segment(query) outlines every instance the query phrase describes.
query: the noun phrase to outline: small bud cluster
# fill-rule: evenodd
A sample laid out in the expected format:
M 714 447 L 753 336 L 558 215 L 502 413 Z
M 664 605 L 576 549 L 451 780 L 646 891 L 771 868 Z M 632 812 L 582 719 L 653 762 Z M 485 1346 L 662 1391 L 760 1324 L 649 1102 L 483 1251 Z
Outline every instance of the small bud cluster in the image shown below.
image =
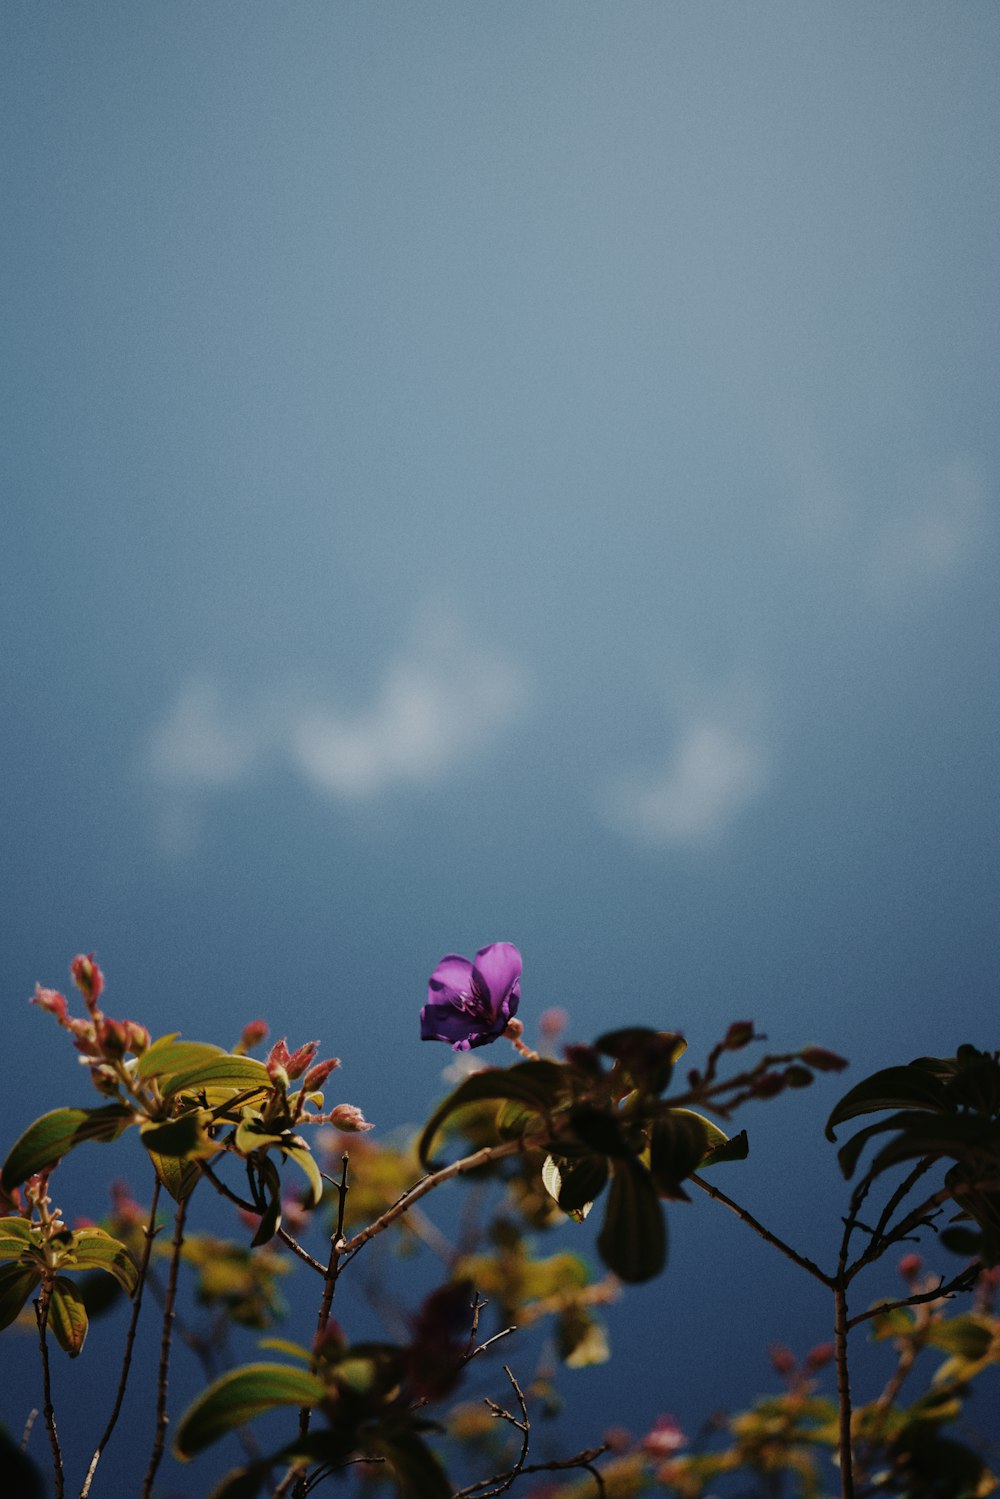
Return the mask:
M 122 1078 L 121 1065 L 127 1055 L 141 1056 L 150 1044 L 148 1029 L 134 1021 L 113 1019 L 105 1014 L 97 1005 L 104 988 L 103 975 L 92 954 L 76 956 L 70 966 L 73 979 L 84 1000 L 88 1013 L 87 1019 L 70 1016 L 67 999 L 57 991 L 37 985 L 32 1002 L 55 1016 L 58 1024 L 72 1034 L 75 1048 L 81 1053 L 81 1063 L 89 1067 L 94 1084 L 105 1096 L 115 1096 Z

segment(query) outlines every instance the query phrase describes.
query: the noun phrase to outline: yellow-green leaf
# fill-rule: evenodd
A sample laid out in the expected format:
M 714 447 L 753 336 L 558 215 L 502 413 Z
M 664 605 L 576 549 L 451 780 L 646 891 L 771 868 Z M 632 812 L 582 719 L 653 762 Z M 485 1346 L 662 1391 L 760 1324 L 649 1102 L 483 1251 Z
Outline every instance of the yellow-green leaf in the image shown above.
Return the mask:
M 9 1192 L 20 1185 L 30 1176 L 53 1165 L 75 1146 L 86 1140 L 110 1141 L 116 1138 L 135 1118 L 133 1111 L 125 1105 L 112 1104 L 104 1107 L 91 1109 L 61 1108 L 40 1116 L 18 1139 L 9 1154 L 0 1173 L 4 1189 Z
M 174 1453 L 181 1460 L 189 1459 L 209 1446 L 229 1431 L 236 1429 L 270 1409 L 283 1406 L 313 1408 L 324 1398 L 325 1389 L 321 1381 L 306 1370 L 278 1364 L 256 1363 L 227 1373 L 210 1385 L 185 1413 L 179 1424 L 173 1446 Z
M 88 1318 L 82 1295 L 76 1285 L 66 1277 L 58 1276 L 55 1281 L 49 1305 L 48 1325 L 60 1346 L 72 1357 L 78 1356 L 84 1345 L 88 1329 Z

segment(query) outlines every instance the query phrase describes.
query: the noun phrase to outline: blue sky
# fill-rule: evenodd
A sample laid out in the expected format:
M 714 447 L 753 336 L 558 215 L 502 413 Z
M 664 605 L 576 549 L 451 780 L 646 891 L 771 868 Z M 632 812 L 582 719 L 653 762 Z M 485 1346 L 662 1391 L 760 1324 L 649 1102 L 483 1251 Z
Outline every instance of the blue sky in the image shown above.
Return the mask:
M 36 980 L 59 987 L 75 951 L 97 949 L 114 1011 L 226 1044 L 258 1013 L 295 1041 L 317 1035 L 344 1059 L 344 1093 L 386 1129 L 418 1120 L 438 1091 L 445 1052 L 417 1042 L 416 1015 L 437 958 L 504 938 L 525 952 L 524 1019 L 561 1003 L 580 1038 L 625 1019 L 680 1029 L 702 1053 L 731 1019 L 752 1015 L 780 1047 L 823 1042 L 852 1056 L 855 1076 L 912 1055 L 996 1042 L 998 535 L 998 15 L 992 4 L 540 4 L 55 5 L 14 1 L 3 13 L 4 513 L 0 740 L 8 1127 L 84 1091 L 77 1069 L 25 1001 Z M 684 1352 L 685 1377 L 629 1389 L 620 1363 L 587 1376 L 591 1412 L 678 1409 L 687 1421 L 719 1402 L 718 1357 L 702 1363 L 695 1276 L 720 1233 L 725 1274 L 710 1284 L 726 1334 L 726 1402 L 766 1379 L 765 1342 L 824 1336 L 823 1314 L 701 1206 L 675 1215 L 679 1277 L 637 1297 L 638 1314 Z M 838 1092 L 834 1083 L 754 1117 L 742 1195 L 821 1251 L 841 1201 L 820 1124 Z M 615 1324 L 620 1347 L 639 1324 L 626 1305 Z M 747 1312 L 748 1300 L 783 1308 L 777 1323 Z

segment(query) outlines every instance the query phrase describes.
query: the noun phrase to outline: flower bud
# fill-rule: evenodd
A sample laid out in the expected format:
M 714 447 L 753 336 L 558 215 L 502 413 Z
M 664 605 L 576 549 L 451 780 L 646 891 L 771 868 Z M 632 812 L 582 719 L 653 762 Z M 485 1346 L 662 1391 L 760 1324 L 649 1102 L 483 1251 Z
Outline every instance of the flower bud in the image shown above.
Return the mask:
M 652 1429 L 642 1440 L 641 1447 L 644 1453 L 655 1458 L 669 1457 L 685 1444 L 686 1438 L 675 1418 L 668 1415 L 662 1415 L 655 1419 Z
M 830 1343 L 824 1343 L 816 1346 L 807 1353 L 805 1360 L 805 1365 L 808 1370 L 815 1372 L 829 1364 L 833 1360 L 835 1353 L 834 1345 Z
M 509 1039 L 516 1041 L 522 1038 L 524 1030 L 523 1021 L 513 1016 L 508 1022 L 504 1030 L 503 1035 Z
M 373 1129 L 374 1125 L 366 1121 L 360 1108 L 347 1104 L 339 1104 L 333 1109 L 328 1117 L 329 1123 L 339 1130 L 346 1133 L 360 1133 Z
M 296 1080 L 303 1074 L 313 1061 L 319 1046 L 319 1041 L 313 1041 L 305 1044 L 289 1055 L 284 1065 L 289 1079 Z
M 754 1023 L 750 1021 L 733 1022 L 729 1027 L 723 1042 L 723 1047 L 727 1050 L 735 1051 L 743 1048 L 754 1039 Z
M 807 1065 L 817 1071 L 843 1071 L 849 1064 L 846 1059 L 825 1048 L 819 1047 L 809 1047 L 799 1053 L 802 1061 Z
M 752 1095 L 763 1100 L 776 1096 L 783 1091 L 786 1085 L 785 1075 L 770 1070 L 761 1075 L 751 1086 Z
M 96 1009 L 98 1000 L 103 990 L 104 984 L 103 974 L 95 961 L 95 955 L 93 953 L 86 955 L 79 955 L 74 958 L 70 966 L 72 976 L 88 1007 L 92 1012 Z
M 66 999 L 60 992 L 37 985 L 35 993 L 30 1002 L 55 1015 L 59 1024 L 66 1026 L 68 1017 L 68 1008 Z
M 784 1081 L 787 1086 L 793 1088 L 802 1088 L 811 1085 L 813 1081 L 813 1074 L 807 1067 L 796 1064 L 792 1064 L 784 1070 Z
M 98 1044 L 103 1055 L 109 1059 L 122 1059 L 127 1048 L 129 1037 L 124 1024 L 117 1020 L 102 1017 L 97 1024 L 96 1029 Z
M 268 1026 L 264 1020 L 259 1019 L 247 1023 L 244 1027 L 236 1050 L 237 1054 L 245 1054 L 263 1041 L 268 1033 Z
M 312 1067 L 305 1075 L 302 1085 L 304 1092 L 308 1092 L 321 1088 L 329 1075 L 340 1066 L 340 1060 L 336 1058 L 331 1058 Z
M 922 1258 L 918 1253 L 911 1252 L 904 1255 L 900 1260 L 898 1266 L 899 1273 L 905 1281 L 911 1282 L 918 1276 L 922 1268 L 923 1262 Z
M 793 1372 L 797 1366 L 797 1361 L 791 1350 L 784 1345 L 773 1345 L 769 1350 L 769 1360 L 774 1371 L 780 1375 L 785 1376 Z
M 541 1037 L 550 1042 L 558 1038 L 567 1028 L 569 1021 L 568 1011 L 561 1007 L 551 1007 L 542 1012 L 539 1018 L 539 1029 Z

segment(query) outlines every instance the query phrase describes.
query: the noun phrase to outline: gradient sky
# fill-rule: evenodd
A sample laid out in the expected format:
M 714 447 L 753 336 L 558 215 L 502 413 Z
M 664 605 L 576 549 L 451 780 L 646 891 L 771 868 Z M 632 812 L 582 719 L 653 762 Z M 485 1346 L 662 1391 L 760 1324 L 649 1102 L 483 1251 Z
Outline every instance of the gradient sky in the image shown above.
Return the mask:
M 997 1043 L 998 273 L 1000 11 L 991 3 L 537 3 L 8 3 L 0 16 L 5 357 L 0 705 L 6 1135 L 55 1104 L 90 1101 L 76 1062 L 26 1000 L 36 981 L 65 988 L 71 955 L 95 948 L 108 976 L 108 1010 L 226 1045 L 259 1013 L 294 1042 L 317 1035 L 344 1060 L 342 1092 L 387 1131 L 426 1115 L 449 1054 L 417 1040 L 417 1012 L 439 955 L 506 938 L 524 951 L 523 1018 L 563 1004 L 577 1038 L 631 1020 L 685 1031 L 697 1059 L 732 1019 L 753 1016 L 778 1048 L 823 1042 L 853 1058 L 851 1078 L 921 1053 Z M 766 1344 L 825 1338 L 826 1308 L 708 1203 L 673 1211 L 674 1267 L 614 1313 L 612 1365 L 570 1376 L 582 1442 L 610 1418 L 635 1426 L 668 1409 L 689 1423 L 767 1382 Z M 746 1118 L 753 1154 L 726 1185 L 805 1250 L 825 1258 L 844 1199 L 821 1125 L 841 1086 L 836 1080 Z M 68 1195 L 102 1179 L 100 1151 L 64 1174 Z

